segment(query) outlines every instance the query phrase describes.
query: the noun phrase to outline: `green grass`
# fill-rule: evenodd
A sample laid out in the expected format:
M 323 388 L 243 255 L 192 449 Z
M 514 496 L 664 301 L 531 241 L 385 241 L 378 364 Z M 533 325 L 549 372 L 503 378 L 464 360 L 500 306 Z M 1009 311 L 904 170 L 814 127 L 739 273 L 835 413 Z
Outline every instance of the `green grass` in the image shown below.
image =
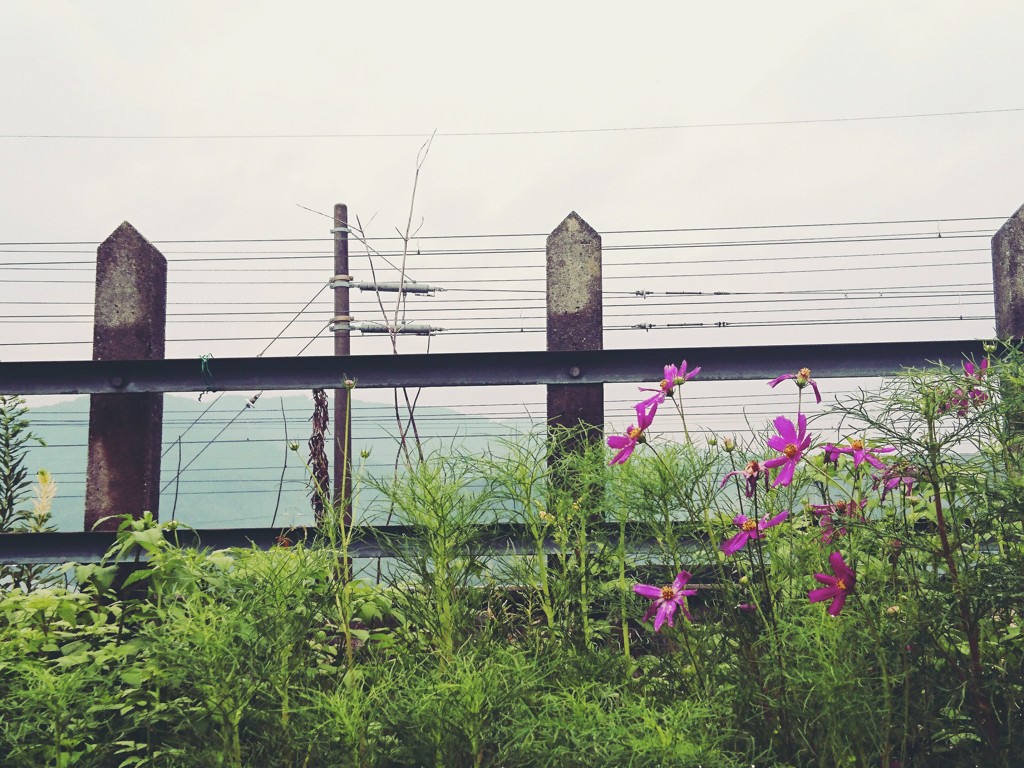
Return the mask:
M 827 464 L 816 447 L 806 453 L 791 484 L 745 496 L 743 482 L 720 484 L 724 474 L 775 454 L 753 435 L 746 450 L 664 444 L 652 432 L 625 466 L 610 467 L 604 445 L 569 453 L 539 434 L 498 442 L 490 449 L 435 454 L 372 488 L 377 510 L 412 529 L 411 537 L 394 541 L 387 566 L 353 580 L 346 565 L 351 532 L 330 509 L 321 541 L 266 551 L 195 552 L 168 545 L 154 520 L 123 521 L 117 551 L 145 550 L 148 560 L 133 570 L 69 564 L 59 577 L 9 571 L 0 604 L 0 748 L 4 766 L 558 766 L 1012 766 L 1024 747 L 1024 472 L 1019 425 L 1024 355 L 1009 348 L 982 380 L 948 369 L 908 372 L 878 396 L 863 395 L 839 405 L 850 435 L 897 451 L 882 455 L 888 463 L 904 462 L 914 487 L 897 486 L 882 497 L 869 464 Z M 667 584 L 683 568 L 692 572 L 691 624 L 677 610 L 674 626 L 654 632 L 634 583 Z M 855 571 L 855 582 L 839 615 L 807 598 L 837 550 Z M 482 544 L 477 525 L 498 520 L 519 521 L 533 541 L 532 551 L 494 553 Z M 733 515 L 763 518 L 787 510 L 789 517 L 727 558 L 719 545 L 738 531 Z M 827 542 L 811 505 L 862 502 L 862 515 L 835 517 L 844 532 Z M 967 386 L 978 391 L 963 417 L 943 406 Z

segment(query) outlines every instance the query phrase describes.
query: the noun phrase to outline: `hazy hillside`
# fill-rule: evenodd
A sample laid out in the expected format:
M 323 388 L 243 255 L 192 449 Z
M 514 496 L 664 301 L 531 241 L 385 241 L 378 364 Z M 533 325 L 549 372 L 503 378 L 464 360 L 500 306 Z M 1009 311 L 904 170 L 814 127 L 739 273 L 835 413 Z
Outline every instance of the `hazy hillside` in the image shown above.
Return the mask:
M 269 526 L 274 518 L 279 525 L 304 524 L 312 520 L 308 498 L 306 466 L 313 400 L 306 396 L 262 397 L 254 408 L 246 409 L 243 395 L 224 395 L 204 414 L 213 396 L 207 395 L 201 403 L 194 397 L 166 396 L 165 405 L 160 518 L 175 518 L 197 527 Z M 59 484 L 54 516 L 61 530 L 82 530 L 86 467 L 89 400 L 85 397 L 55 405 L 33 408 L 29 415 L 33 430 L 45 440 L 48 446 L 33 448 L 28 462 L 31 473 L 42 466 L 51 471 Z M 429 450 L 457 446 L 477 453 L 495 444 L 494 437 L 509 435 L 517 425 L 465 415 L 445 408 L 417 408 L 417 424 Z M 353 408 L 353 451 L 366 472 L 385 476 L 392 471 L 398 443 L 394 411 L 386 406 L 355 402 Z M 368 492 L 356 500 L 361 510 L 372 500 Z M 300 452 L 287 451 L 288 440 L 300 442 Z M 360 451 L 370 451 L 369 459 L 358 458 Z

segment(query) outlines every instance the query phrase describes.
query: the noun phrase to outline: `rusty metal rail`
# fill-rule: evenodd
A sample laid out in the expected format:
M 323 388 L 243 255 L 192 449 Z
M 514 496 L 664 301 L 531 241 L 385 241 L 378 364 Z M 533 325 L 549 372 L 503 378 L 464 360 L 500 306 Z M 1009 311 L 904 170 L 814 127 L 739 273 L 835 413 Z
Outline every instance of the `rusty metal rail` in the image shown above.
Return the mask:
M 0 535 L 0 564 L 17 565 L 63 562 L 91 563 L 100 562 L 116 540 L 115 532 L 97 532 L 14 533 Z M 236 547 L 268 549 L 274 545 L 303 543 L 310 544 L 317 540 L 318 532 L 313 527 L 280 528 L 194 529 L 183 527 L 164 533 L 167 543 L 186 548 L 218 550 Z M 390 524 L 386 526 L 363 526 L 353 529 L 353 538 L 348 555 L 353 558 L 393 557 L 404 542 L 415 542 L 416 528 Z M 537 546 L 528 527 L 521 523 L 480 524 L 479 546 L 491 556 L 536 554 Z M 650 536 L 649 527 L 634 525 L 628 527 L 626 539 L 631 553 L 653 548 L 657 544 Z M 619 523 L 602 523 L 587 526 L 596 537 L 617 547 L 620 532 Z M 552 553 L 560 551 L 553 539 L 547 538 L 543 544 L 544 551 Z M 687 537 L 694 547 L 699 543 L 700 536 L 694 535 Z M 136 560 L 136 553 L 130 553 L 122 561 Z M 138 552 L 138 560 L 145 560 L 145 553 Z
M 975 340 L 951 341 L 897 342 L 729 347 L 678 347 L 560 352 L 533 351 L 527 352 L 379 355 L 260 358 L 175 359 L 159 360 L 22 362 L 0 363 L 0 393 L 20 395 L 88 394 L 265 390 L 296 390 L 334 387 L 346 377 L 355 380 L 359 388 L 574 384 L 657 381 L 663 366 L 684 359 L 702 366 L 701 381 L 768 379 L 809 365 L 817 378 L 885 376 L 906 367 L 923 367 L 938 360 L 955 365 L 966 356 L 982 356 L 982 342 Z

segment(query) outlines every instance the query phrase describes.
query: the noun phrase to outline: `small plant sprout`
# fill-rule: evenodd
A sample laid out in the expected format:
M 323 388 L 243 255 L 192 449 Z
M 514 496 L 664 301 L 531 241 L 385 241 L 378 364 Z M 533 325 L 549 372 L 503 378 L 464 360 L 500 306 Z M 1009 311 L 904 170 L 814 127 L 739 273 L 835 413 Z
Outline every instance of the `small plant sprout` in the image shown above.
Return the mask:
M 692 617 L 686 607 L 685 598 L 696 594 L 696 589 L 684 589 L 692 577 L 690 572 L 682 570 L 677 575 L 672 584 L 662 587 L 640 584 L 634 585 L 633 589 L 635 593 L 653 601 L 642 619 L 646 622 L 654 616 L 654 629 L 657 633 L 666 622 L 670 626 L 674 626 L 673 619 L 677 608 L 681 610 L 686 619 L 692 622 Z

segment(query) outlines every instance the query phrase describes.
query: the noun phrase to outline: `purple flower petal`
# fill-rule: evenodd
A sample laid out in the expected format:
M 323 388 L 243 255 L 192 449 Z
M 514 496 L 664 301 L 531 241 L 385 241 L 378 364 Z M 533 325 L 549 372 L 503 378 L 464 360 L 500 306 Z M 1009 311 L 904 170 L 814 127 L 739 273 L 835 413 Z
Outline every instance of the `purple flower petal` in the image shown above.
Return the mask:
M 787 461 L 772 484 L 772 487 L 787 486 L 792 482 L 795 470 L 795 462 L 791 461 Z
M 841 579 L 845 582 L 848 589 L 852 588 L 855 580 L 855 576 L 854 572 L 845 562 L 840 552 L 832 552 L 829 558 L 830 564 L 837 578 Z
M 773 420 L 773 424 L 776 430 L 786 443 L 794 443 L 798 442 L 796 429 L 791 421 L 784 416 L 780 415 Z
M 762 521 L 759 527 L 763 530 L 777 525 L 787 519 L 789 515 L 789 509 L 782 512 L 767 520 Z
M 837 590 L 838 594 L 834 598 L 827 611 L 830 615 L 835 616 L 839 615 L 845 603 L 847 596 L 847 591 L 843 590 Z
M 677 575 L 673 582 L 672 586 L 677 592 L 681 592 L 692 578 L 692 574 L 686 570 L 682 570 Z
M 673 600 L 665 600 L 658 609 L 654 625 L 655 632 L 659 631 L 662 625 L 667 622 L 669 626 L 674 626 L 673 617 L 678 603 Z
M 720 545 L 721 551 L 727 555 L 733 555 L 744 547 L 746 543 L 751 537 L 751 533 L 746 531 L 741 531 Z
M 637 584 L 633 586 L 633 591 L 637 594 L 650 599 L 660 599 L 662 593 L 661 588 L 651 585 Z
M 812 589 L 808 593 L 809 602 L 819 602 L 834 598 L 839 590 L 835 586 Z

